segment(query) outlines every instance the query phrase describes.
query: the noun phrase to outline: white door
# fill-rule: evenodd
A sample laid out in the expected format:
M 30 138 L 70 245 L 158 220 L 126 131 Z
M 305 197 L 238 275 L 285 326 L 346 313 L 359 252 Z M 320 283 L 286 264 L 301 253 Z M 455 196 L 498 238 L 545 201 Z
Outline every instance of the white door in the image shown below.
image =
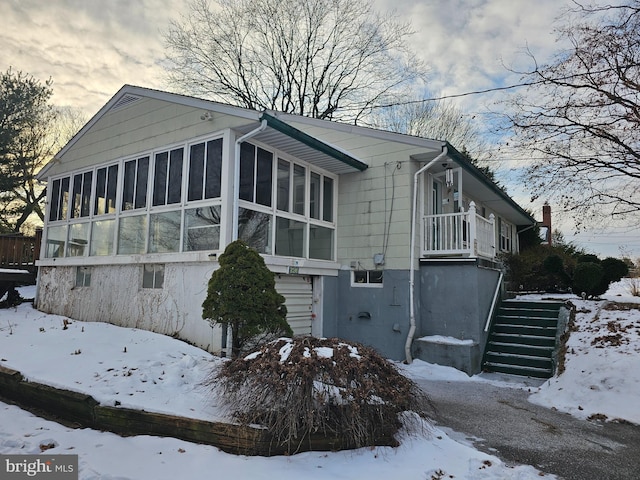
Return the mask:
M 277 274 L 275 279 L 276 281 L 276 290 L 285 297 L 285 304 L 287 308 L 287 320 L 293 331 L 294 335 L 311 335 L 312 329 L 313 284 L 311 276 L 306 276 Z

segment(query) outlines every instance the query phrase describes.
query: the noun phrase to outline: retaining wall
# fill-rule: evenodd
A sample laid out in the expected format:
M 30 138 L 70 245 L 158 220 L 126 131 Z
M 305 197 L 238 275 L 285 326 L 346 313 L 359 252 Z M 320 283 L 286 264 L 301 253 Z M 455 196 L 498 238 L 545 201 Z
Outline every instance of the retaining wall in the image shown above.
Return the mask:
M 269 456 L 296 453 L 307 451 L 336 451 L 355 447 L 345 443 L 342 438 L 319 435 L 313 435 L 296 443 L 295 451 L 275 442 L 267 430 L 242 425 L 201 420 L 117 407 L 102 406 L 90 395 L 57 388 L 33 382 L 26 381 L 20 372 L 0 366 L 0 399 L 8 401 L 37 414 L 43 412 L 48 416 L 74 426 L 112 432 L 123 436 L 140 435 L 150 435 L 176 438 L 191 442 L 215 446 L 226 452 L 235 454 Z M 397 443 L 394 438 L 385 438 L 375 444 L 394 447 Z

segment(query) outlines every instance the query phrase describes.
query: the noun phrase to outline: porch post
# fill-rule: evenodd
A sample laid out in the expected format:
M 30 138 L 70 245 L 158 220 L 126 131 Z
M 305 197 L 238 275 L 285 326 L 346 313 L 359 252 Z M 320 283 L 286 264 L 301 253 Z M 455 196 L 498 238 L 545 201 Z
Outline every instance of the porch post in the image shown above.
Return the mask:
M 474 201 L 471 201 L 468 212 L 469 216 L 469 247 L 471 255 L 477 257 L 477 236 L 476 213 L 476 205 Z
M 499 233 L 501 232 L 496 232 L 495 227 L 495 216 L 492 212 L 489 217 L 489 221 L 491 225 L 491 230 L 493 233 L 493 240 L 490 247 L 491 249 L 492 259 L 495 259 L 496 255 L 496 239 L 499 238 Z

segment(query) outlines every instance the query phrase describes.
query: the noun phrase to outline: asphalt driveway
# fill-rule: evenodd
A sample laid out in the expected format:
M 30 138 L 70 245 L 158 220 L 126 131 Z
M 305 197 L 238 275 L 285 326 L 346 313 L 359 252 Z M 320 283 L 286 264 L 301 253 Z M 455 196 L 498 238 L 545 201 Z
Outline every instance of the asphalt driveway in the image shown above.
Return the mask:
M 480 450 L 498 456 L 507 464 L 529 464 L 546 473 L 552 473 L 567 480 L 640 480 L 640 426 L 622 423 L 609 423 L 579 420 L 569 415 L 532 404 L 527 399 L 529 392 L 520 389 L 500 387 L 480 382 L 460 382 L 415 380 L 429 394 L 436 408 L 435 423 L 457 440 L 467 440 Z

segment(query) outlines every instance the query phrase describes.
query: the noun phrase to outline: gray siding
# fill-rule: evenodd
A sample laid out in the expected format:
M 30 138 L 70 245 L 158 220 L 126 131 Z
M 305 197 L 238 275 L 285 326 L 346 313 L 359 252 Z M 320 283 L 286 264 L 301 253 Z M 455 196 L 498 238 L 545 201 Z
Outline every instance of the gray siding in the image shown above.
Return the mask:
M 336 327 L 335 331 L 338 337 L 372 346 L 385 357 L 396 360 L 404 360 L 404 348 L 409 328 L 409 314 L 408 271 L 394 270 L 385 270 L 383 288 L 351 287 L 351 272 L 343 269 L 335 281 L 338 293 L 335 308 Z M 361 318 L 360 313 L 369 313 L 370 318 Z
M 468 343 L 444 343 L 416 341 L 414 350 L 417 357 L 429 362 L 453 366 L 470 374 L 474 374 L 480 371 L 482 357 L 488 334 L 483 331 L 500 274 L 498 270 L 478 266 L 475 261 L 465 262 L 443 262 L 426 262 L 420 266 L 420 307 L 421 324 L 417 331 L 416 340 L 421 337 L 442 336 Z

